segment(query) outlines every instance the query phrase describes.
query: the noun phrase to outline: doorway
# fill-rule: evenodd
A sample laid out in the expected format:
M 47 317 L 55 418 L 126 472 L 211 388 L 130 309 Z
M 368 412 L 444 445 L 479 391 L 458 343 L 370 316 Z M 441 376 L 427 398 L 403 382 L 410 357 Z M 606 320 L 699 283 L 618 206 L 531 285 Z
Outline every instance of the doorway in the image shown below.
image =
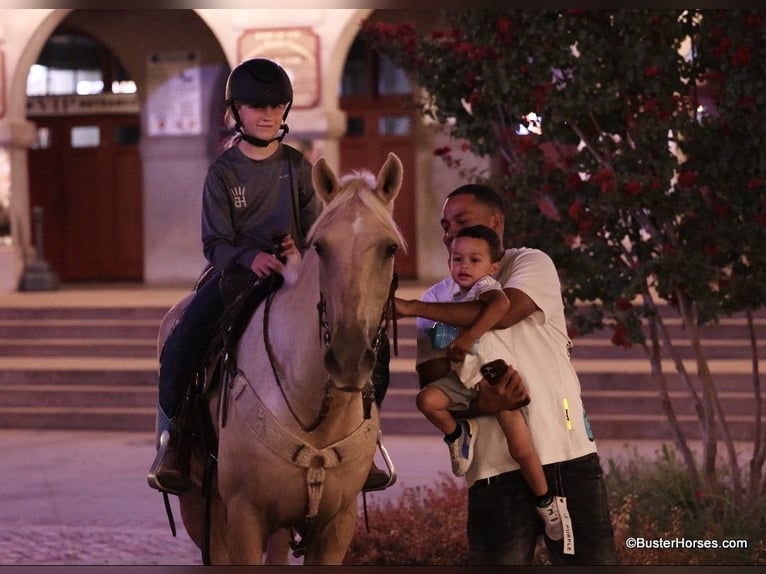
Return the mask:
M 408 247 L 406 253 L 402 250 L 396 254 L 395 270 L 401 278 L 417 278 L 416 223 L 415 128 L 418 116 L 412 103 L 411 87 L 402 70 L 395 67 L 392 62 L 368 47 L 362 39 L 357 37 L 351 46 L 344 69 L 341 87 L 340 107 L 346 114 L 347 121 L 346 130 L 340 141 L 340 167 L 343 172 L 358 169 L 368 169 L 376 173 L 385 160 L 389 152 L 395 153 L 403 162 L 403 183 L 394 205 L 394 218 L 401 230 Z
M 62 281 L 141 281 L 143 277 L 143 249 L 142 164 L 138 148 L 140 129 L 139 115 L 132 114 L 55 116 L 35 118 L 38 134 L 37 142 L 28 153 L 31 206 L 42 208 L 43 218 L 44 257 Z

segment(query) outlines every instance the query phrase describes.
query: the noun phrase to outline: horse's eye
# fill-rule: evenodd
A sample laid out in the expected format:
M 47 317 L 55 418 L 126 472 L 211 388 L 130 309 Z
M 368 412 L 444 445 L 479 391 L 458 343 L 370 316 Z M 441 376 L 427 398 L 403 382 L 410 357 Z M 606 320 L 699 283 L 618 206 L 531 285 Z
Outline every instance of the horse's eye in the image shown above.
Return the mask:
M 398 248 L 397 244 L 391 243 L 393 244 L 388 245 L 386 249 L 386 258 L 390 258 L 394 256 Z

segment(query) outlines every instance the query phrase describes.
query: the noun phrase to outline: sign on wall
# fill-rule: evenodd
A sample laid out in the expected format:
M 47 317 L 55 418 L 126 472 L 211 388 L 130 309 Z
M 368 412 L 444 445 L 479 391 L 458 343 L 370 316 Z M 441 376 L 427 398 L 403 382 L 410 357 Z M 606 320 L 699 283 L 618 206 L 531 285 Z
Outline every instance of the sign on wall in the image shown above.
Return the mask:
M 201 64 L 198 52 L 193 50 L 150 53 L 147 60 L 147 127 L 149 136 L 199 135 L 202 131 L 202 103 Z
M 257 57 L 268 58 L 278 63 L 284 68 L 292 82 L 294 94 L 293 108 L 313 108 L 319 104 L 320 94 L 319 38 L 310 28 L 281 28 L 279 29 L 261 29 L 245 31 L 239 40 L 239 61 Z

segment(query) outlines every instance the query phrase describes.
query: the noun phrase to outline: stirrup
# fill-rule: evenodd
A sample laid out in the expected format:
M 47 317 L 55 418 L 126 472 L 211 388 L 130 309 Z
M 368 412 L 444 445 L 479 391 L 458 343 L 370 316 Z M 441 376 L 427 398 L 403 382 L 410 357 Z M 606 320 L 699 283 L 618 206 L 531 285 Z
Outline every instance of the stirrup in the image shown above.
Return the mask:
M 183 489 L 181 490 L 168 488 L 160 483 L 157 477 L 157 472 L 166 453 L 169 440 L 169 431 L 165 430 L 160 436 L 160 444 L 156 454 L 155 458 L 147 475 L 147 481 L 150 487 L 164 494 L 179 495 L 189 489 Z
M 388 475 L 388 481 L 382 485 L 370 488 L 363 488 L 363 493 L 378 491 L 387 489 L 395 483 L 397 479 L 396 471 L 392 460 L 388 452 L 383 443 L 382 435 L 382 431 L 378 429 L 377 442 L 377 447 L 384 461 Z

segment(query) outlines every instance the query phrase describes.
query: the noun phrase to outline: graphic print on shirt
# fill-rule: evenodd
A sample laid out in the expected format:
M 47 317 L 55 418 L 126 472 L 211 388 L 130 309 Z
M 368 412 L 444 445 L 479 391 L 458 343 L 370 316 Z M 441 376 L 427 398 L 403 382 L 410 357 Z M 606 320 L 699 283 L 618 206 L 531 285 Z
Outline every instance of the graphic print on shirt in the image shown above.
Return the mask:
M 247 207 L 245 195 L 245 186 L 237 186 L 230 189 L 231 194 L 233 199 L 235 208 L 240 209 Z

